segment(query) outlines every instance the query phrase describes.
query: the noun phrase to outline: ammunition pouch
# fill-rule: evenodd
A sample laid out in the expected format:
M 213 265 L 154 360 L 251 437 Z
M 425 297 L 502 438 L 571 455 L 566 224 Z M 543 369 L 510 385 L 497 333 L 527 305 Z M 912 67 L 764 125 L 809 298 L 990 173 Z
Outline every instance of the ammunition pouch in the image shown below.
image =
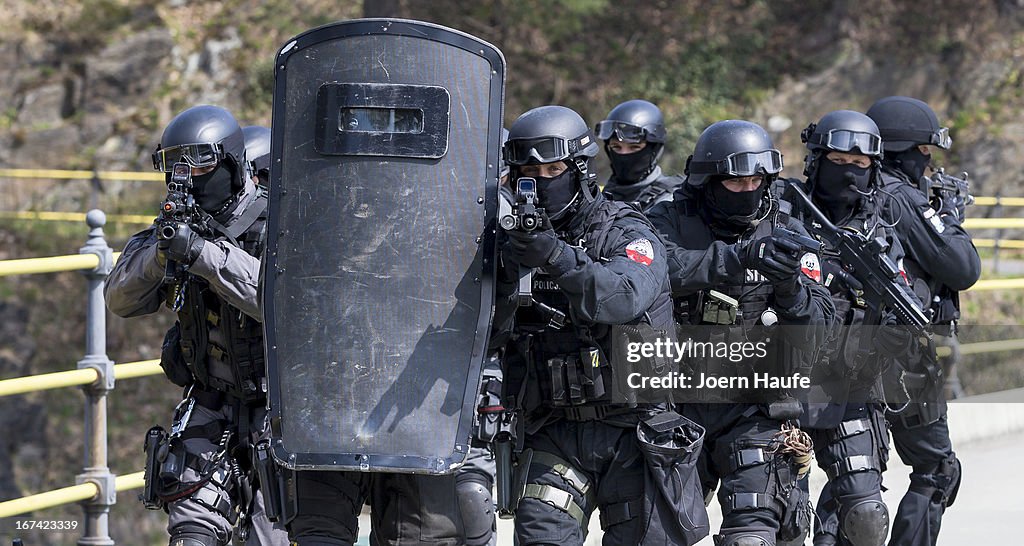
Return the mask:
M 780 528 L 777 535 L 782 541 L 796 541 L 800 544 L 804 543 L 801 539 L 807 535 L 811 525 L 813 510 L 809 500 L 809 492 L 797 486 L 791 488 L 787 497 L 783 512 L 780 518 Z
M 562 355 L 546 359 L 546 367 L 550 389 L 550 397 L 546 402 L 553 407 L 559 408 L 611 402 L 612 369 L 610 363 L 602 350 L 596 347 L 581 348 L 578 354 Z

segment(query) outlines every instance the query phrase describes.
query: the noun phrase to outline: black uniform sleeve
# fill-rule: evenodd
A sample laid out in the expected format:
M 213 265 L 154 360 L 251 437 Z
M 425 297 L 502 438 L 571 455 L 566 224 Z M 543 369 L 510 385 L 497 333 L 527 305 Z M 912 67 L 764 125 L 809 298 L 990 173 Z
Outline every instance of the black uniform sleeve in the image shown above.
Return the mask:
M 604 253 L 608 257 L 599 262 L 593 261 L 582 248 L 563 244 L 562 251 L 553 264 L 545 267 L 545 272 L 552 276 L 569 299 L 575 315 L 585 321 L 607 324 L 623 324 L 638 318 L 649 309 L 663 289 L 667 271 L 664 246 L 649 226 L 640 220 L 628 217 L 614 220 L 623 230 L 618 239 L 609 245 L 614 250 Z
M 820 279 L 820 256 L 805 254 L 802 260 L 803 272 L 799 277 L 799 292 L 795 297 L 775 299 L 781 325 L 789 327 L 782 330 L 788 342 L 799 349 L 812 350 L 821 345 L 832 335 L 833 328 L 837 328 L 836 309 L 829 290 L 817 280 L 811 277 L 816 274 Z M 808 235 L 804 227 L 798 221 L 791 219 L 787 224 L 787 228 L 802 235 Z
M 932 275 L 934 279 L 956 291 L 965 290 L 979 280 L 981 268 L 980 257 L 969 235 L 956 218 L 951 215 L 938 216 L 931 207 L 925 195 L 914 187 L 904 183 L 895 186 L 888 204 L 892 222 L 896 222 L 895 229 L 908 258 L 918 264 Z
M 104 294 L 106 303 L 111 312 L 122 317 L 131 317 L 149 314 L 157 311 L 165 298 L 166 292 L 162 283 L 164 272 L 164 267 L 157 258 L 157 241 L 155 229 L 151 227 L 135 235 L 130 239 L 113 267 L 104 284 Z
M 718 241 L 711 242 L 707 248 L 689 249 L 681 247 L 678 243 L 682 238 L 680 221 L 681 215 L 677 214 L 674 201 L 656 204 L 648 216 L 664 242 L 668 263 L 668 271 L 673 297 L 687 296 L 702 290 L 715 287 L 731 280 L 745 273 L 736 245 Z

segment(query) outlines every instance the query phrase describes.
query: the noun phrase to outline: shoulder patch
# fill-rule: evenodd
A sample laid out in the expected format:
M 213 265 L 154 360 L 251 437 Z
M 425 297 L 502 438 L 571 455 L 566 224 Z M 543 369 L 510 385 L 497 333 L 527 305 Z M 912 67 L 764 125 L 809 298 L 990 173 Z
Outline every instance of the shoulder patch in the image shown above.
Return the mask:
M 822 271 L 818 255 L 811 252 L 807 252 L 800 258 L 801 267 L 801 271 L 804 275 L 818 283 L 822 282 Z
M 937 233 L 941 234 L 945 231 L 946 227 L 944 223 L 931 207 L 924 209 L 923 216 Z
M 655 255 L 652 243 L 647 238 L 641 238 L 633 241 L 627 245 L 626 250 L 627 257 L 636 262 L 648 266 L 652 264 Z

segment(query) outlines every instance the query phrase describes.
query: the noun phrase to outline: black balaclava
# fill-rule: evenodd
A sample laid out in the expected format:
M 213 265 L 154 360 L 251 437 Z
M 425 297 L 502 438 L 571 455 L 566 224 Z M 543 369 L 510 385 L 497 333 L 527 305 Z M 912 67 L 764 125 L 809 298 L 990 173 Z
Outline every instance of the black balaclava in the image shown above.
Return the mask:
M 924 154 L 920 151 L 919 147 L 915 145 L 908 149 L 890 156 L 897 168 L 909 176 L 912 182 L 916 183 L 921 179 L 924 174 L 926 167 L 930 164 L 931 156 Z
M 551 220 L 555 221 L 563 219 L 561 213 L 565 211 L 578 195 L 579 191 L 574 171 L 569 167 L 561 174 L 555 177 L 536 177 L 537 183 L 537 197 L 538 203 L 546 212 Z
M 629 154 L 619 154 L 614 152 L 606 146 L 606 151 L 608 155 L 615 181 L 623 185 L 632 185 L 644 179 L 653 169 L 653 162 L 658 150 L 659 146 L 653 143 L 648 143 L 642 150 Z
M 822 156 L 819 160 L 813 192 L 817 202 L 825 209 L 832 221 L 840 221 L 846 218 L 852 213 L 863 194 L 868 193 L 871 174 L 871 167 L 860 167 L 853 164 L 839 165 Z
M 235 194 L 233 183 L 234 175 L 232 167 L 222 160 L 213 171 L 202 175 L 192 177 L 192 191 L 197 203 L 204 211 L 216 216 L 224 214 Z
M 707 184 L 704 194 L 706 207 L 711 220 L 717 224 L 741 230 L 746 229 L 755 218 L 761 207 L 761 203 L 767 189 L 768 183 L 763 180 L 760 186 L 753 191 L 741 192 L 733 192 L 725 188 L 722 177 L 713 177 Z

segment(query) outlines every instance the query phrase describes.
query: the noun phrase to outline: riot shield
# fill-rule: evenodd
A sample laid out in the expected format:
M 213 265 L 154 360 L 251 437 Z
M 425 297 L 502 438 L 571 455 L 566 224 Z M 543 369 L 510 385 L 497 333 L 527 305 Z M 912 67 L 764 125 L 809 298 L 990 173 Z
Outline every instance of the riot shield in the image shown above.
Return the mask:
M 485 355 L 493 298 L 494 257 L 493 222 L 496 207 L 505 64 L 499 49 L 476 38 L 438 25 L 395 19 L 362 19 L 332 24 L 303 33 L 285 44 L 277 56 L 273 111 L 271 189 L 262 292 L 273 455 L 289 468 L 448 474 L 460 466 L 468 451 L 481 365 Z

